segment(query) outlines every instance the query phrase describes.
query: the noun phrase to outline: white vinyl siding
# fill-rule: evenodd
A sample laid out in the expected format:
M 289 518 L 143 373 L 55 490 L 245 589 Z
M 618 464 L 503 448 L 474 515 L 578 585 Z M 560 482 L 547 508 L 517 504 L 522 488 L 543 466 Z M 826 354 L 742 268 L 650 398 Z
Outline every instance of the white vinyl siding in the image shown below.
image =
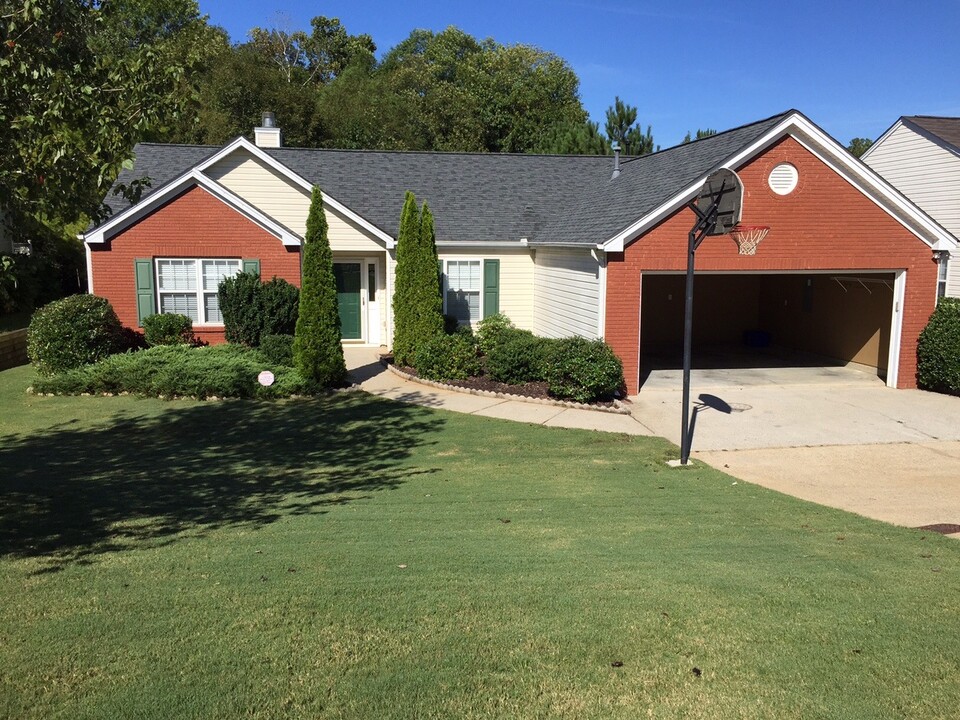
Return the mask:
M 960 155 L 902 123 L 874 146 L 864 158 L 864 162 L 940 224 L 955 237 L 960 238 Z M 960 296 L 960 258 L 955 254 L 950 260 L 946 293 L 950 296 Z
M 223 322 L 219 307 L 218 288 L 221 279 L 239 274 L 241 265 L 240 260 L 232 259 L 157 259 L 156 264 L 156 276 L 160 314 L 178 313 L 188 316 L 195 324 L 210 325 L 222 325 Z
M 586 250 L 570 250 L 559 248 L 537 248 L 535 261 L 534 302 L 535 314 L 533 330 L 536 334 L 548 337 L 560 337 L 579 336 L 595 340 L 598 336 L 601 291 L 600 268 L 598 261 Z
M 310 194 L 305 190 L 259 160 L 246 150 L 238 149 L 206 170 L 206 174 L 219 183 L 301 237 L 305 236 L 307 216 L 310 204 Z M 324 207 L 328 227 L 328 237 L 333 251 L 365 253 L 384 251 L 383 243 L 374 238 L 357 224 L 329 207 Z

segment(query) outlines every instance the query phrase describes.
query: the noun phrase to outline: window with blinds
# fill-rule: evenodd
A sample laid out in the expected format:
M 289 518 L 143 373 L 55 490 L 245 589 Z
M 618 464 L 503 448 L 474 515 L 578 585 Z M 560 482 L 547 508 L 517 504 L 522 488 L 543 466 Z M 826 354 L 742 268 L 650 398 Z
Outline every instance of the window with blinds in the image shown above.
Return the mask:
M 446 314 L 454 316 L 460 324 L 468 324 L 478 322 L 481 318 L 482 267 L 480 260 L 447 260 L 446 265 Z
M 241 261 L 232 259 L 158 259 L 156 263 L 157 285 L 160 313 L 176 313 L 188 316 L 195 324 L 222 324 L 223 320 L 220 310 L 217 291 L 220 281 L 225 278 L 234 276 L 240 272 Z

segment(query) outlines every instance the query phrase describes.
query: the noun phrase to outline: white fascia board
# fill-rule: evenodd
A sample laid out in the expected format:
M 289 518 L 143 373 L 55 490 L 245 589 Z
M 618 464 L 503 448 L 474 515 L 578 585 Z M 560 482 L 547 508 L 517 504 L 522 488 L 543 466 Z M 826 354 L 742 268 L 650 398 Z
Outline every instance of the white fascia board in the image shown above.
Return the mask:
M 872 152 L 872 151 L 882 144 L 893 132 L 903 125 L 903 117 L 901 117 L 876 140 L 863 154 L 860 158 L 863 162 Z
M 528 246 L 534 248 L 539 247 L 590 251 L 597 250 L 606 250 L 606 243 L 592 243 L 588 244 L 582 243 L 568 243 L 544 241 L 529 241 Z
M 479 248 L 488 247 L 498 249 L 526 249 L 527 245 L 521 241 L 500 241 L 466 240 L 463 241 L 453 240 L 438 241 L 436 243 L 437 248 L 455 248 L 460 247 Z
M 948 233 L 870 168 L 854 157 L 816 126 L 799 113 L 792 113 L 764 135 L 700 177 L 697 181 L 601 245 L 606 252 L 622 252 L 628 240 L 645 232 L 696 197 L 709 174 L 721 168 L 733 170 L 754 157 L 785 135 L 790 135 L 832 169 L 860 190 L 863 194 L 931 247 L 942 242 L 955 247 L 956 241 Z M 879 202 L 879 198 L 889 201 L 889 205 Z
M 242 135 L 195 167 L 202 172 L 236 150 L 241 148 L 253 154 L 256 158 L 300 187 L 308 193 L 312 192 L 313 184 L 248 140 Z M 324 203 L 333 209 L 350 219 L 384 242 L 388 249 L 394 249 L 396 242 L 394 238 L 328 194 L 321 188 Z
M 83 236 L 84 241 L 89 244 L 105 242 L 107 238 L 112 236 L 144 217 L 165 201 L 194 185 L 201 187 L 275 236 L 286 246 L 298 246 L 302 243 L 298 236 L 222 186 L 212 180 L 197 169 L 193 169 L 151 194 L 143 201 L 127 209 L 115 216 L 109 221 Z

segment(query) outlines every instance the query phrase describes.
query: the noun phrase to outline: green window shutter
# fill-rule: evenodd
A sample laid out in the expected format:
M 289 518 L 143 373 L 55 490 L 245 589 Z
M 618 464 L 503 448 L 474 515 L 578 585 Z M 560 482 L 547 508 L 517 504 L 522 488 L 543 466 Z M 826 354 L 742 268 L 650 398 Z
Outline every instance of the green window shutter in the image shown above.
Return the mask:
M 260 261 L 257 259 L 242 259 L 242 273 L 255 274 L 259 276 L 260 272 Z
M 483 263 L 484 298 L 483 303 L 483 318 L 499 313 L 499 271 L 500 261 L 497 259 L 485 259 Z
M 153 259 L 135 259 L 135 278 L 137 297 L 138 325 L 142 327 L 144 319 L 156 313 L 154 285 Z

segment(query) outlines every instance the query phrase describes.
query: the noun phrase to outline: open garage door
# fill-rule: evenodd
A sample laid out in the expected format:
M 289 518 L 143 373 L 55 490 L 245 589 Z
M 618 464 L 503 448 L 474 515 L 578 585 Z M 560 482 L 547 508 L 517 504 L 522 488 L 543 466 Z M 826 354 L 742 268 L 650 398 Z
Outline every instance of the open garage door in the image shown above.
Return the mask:
M 693 370 L 714 371 L 718 379 L 725 370 L 731 383 L 789 382 L 790 372 L 773 372 L 795 368 L 798 381 L 851 377 L 855 373 L 885 381 L 888 369 L 896 283 L 894 273 L 836 271 L 805 274 L 696 274 L 694 298 Z M 682 364 L 685 277 L 680 274 L 644 273 L 641 286 L 641 388 L 650 381 L 668 384 L 675 382 Z

